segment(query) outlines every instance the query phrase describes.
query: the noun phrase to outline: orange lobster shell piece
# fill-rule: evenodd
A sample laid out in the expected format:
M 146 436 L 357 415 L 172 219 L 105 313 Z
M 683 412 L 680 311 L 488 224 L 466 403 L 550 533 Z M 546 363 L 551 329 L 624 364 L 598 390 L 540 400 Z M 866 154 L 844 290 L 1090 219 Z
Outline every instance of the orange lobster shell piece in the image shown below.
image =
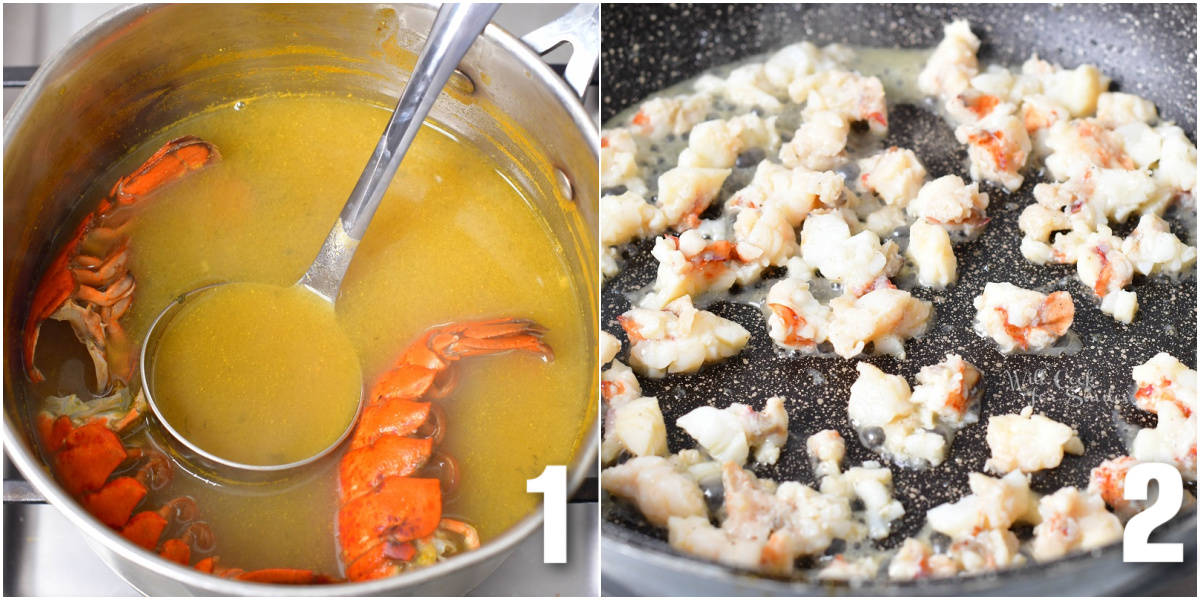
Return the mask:
M 540 339 L 545 330 L 528 320 L 498 319 L 452 324 L 431 328 L 401 354 L 394 367 L 382 375 L 373 388 L 351 441 L 351 449 L 342 459 L 339 469 L 340 505 L 337 528 L 341 556 L 348 578 L 355 581 L 391 576 L 414 564 L 424 564 L 439 559 L 442 553 L 430 541 L 435 537 L 458 537 L 461 550 L 473 549 L 479 545 L 478 533 L 468 524 L 442 517 L 442 480 L 416 476 L 428 462 L 442 430 L 438 410 L 431 410 L 430 399 L 448 393 L 453 379 L 443 377 L 452 363 L 462 358 L 518 350 L 529 352 L 550 361 L 553 351 Z M 433 433 L 421 435 L 433 421 Z
M 151 551 L 157 550 L 164 557 L 186 563 L 193 544 L 201 547 L 212 546 L 212 535 L 205 524 L 193 522 L 187 525 L 180 537 L 159 542 L 171 519 L 184 523 L 192 521 L 196 513 L 195 504 L 190 498 L 175 498 L 157 510 L 147 510 L 133 514 L 152 487 L 161 487 L 171 478 L 171 468 L 167 458 L 156 452 L 124 447 L 117 431 L 133 422 L 127 418 L 113 419 L 95 418 L 77 427 L 69 414 L 56 415 L 43 411 L 38 415 L 39 427 L 45 447 L 51 454 L 55 472 L 66 491 L 78 498 L 88 512 L 135 543 Z M 132 475 L 111 476 L 126 461 L 136 461 L 137 467 Z M 138 401 L 129 408 L 131 413 L 141 414 Z
M 119 320 L 131 305 L 135 282 L 126 267 L 128 256 L 128 237 L 124 227 L 128 221 L 130 207 L 152 192 L 216 161 L 220 157 L 215 147 L 198 138 L 187 136 L 168 142 L 132 173 L 118 180 L 106 198 L 102 200 L 96 210 L 86 216 L 43 274 L 34 292 L 23 332 L 23 356 L 26 373 L 33 382 L 41 382 L 45 378 L 33 363 L 41 324 L 47 319 L 67 321 L 80 341 L 86 346 L 93 361 L 98 389 L 103 391 L 111 388 L 116 380 L 127 384 L 133 368 L 132 349 Z
M 169 460 L 157 452 L 124 446 L 118 434 L 144 414 L 144 398 L 140 395 L 129 405 L 127 414 L 110 414 L 92 417 L 77 427 L 74 416 L 43 410 L 38 416 L 38 430 L 60 483 L 70 493 L 77 498 L 89 513 L 133 543 L 166 559 L 186 566 L 190 564 L 193 548 L 206 552 L 216 547 L 214 537 L 207 524 L 197 521 L 199 510 L 191 497 L 175 497 L 156 509 L 137 510 L 151 489 L 165 485 L 172 476 Z M 216 557 L 207 557 L 196 563 L 196 569 L 219 576 L 263 583 L 300 584 L 333 582 L 332 578 L 309 570 L 276 568 L 247 572 L 240 569 L 216 567 Z M 132 475 L 112 476 L 120 467 L 131 462 L 136 466 Z M 177 536 L 163 539 L 164 534 L 173 523 L 183 528 Z M 91 402 L 103 402 L 108 399 L 95 399 Z

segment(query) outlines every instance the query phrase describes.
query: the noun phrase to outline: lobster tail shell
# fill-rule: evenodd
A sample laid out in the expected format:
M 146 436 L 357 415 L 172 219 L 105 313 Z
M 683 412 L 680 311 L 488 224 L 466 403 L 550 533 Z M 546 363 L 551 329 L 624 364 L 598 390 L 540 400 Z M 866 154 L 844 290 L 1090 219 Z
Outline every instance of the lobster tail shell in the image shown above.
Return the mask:
M 409 564 L 433 558 L 425 553 L 418 557 L 418 545 L 440 556 L 448 549 L 443 545 L 431 546 L 425 538 L 444 531 L 449 523 L 465 532 L 462 548 L 478 547 L 478 538 L 473 528 L 463 522 L 442 520 L 442 492 L 440 479 L 410 477 L 427 464 L 445 426 L 441 418 L 432 419 L 434 432 L 428 439 L 411 437 L 431 425 L 429 399 L 446 394 L 455 382 L 446 371 L 458 359 L 517 350 L 529 352 L 549 361 L 554 354 L 541 338 L 545 330 L 531 321 L 518 319 L 492 319 L 448 324 L 429 329 L 402 353 L 394 366 L 375 382 L 351 441 L 351 449 L 343 458 L 339 470 L 341 503 L 338 515 L 338 540 L 347 576 L 353 581 L 390 576 L 404 569 Z
M 215 146 L 195 136 L 184 136 L 167 142 L 133 172 L 117 181 L 105 201 L 101 203 L 97 213 L 102 216 L 108 216 L 115 208 L 134 204 L 146 195 L 218 160 L 220 156 Z
M 395 398 L 379 403 L 370 405 L 364 410 L 357 427 L 352 437 L 350 447 L 355 449 L 372 444 L 383 436 L 407 436 L 416 432 L 427 419 L 431 409 L 430 403 L 399 398 Z
M 339 467 L 339 475 L 341 495 L 342 499 L 352 499 L 369 492 L 380 485 L 387 477 L 406 477 L 416 472 L 431 457 L 433 441 L 431 438 L 419 439 L 391 436 L 384 436 L 373 444 L 351 450 L 343 458 Z
M 378 543 L 390 540 L 401 542 L 426 537 L 435 532 L 441 519 L 442 503 L 439 481 L 435 479 L 395 477 L 385 479 L 381 486 L 372 493 L 366 494 L 344 504 L 338 514 L 339 539 L 344 563 L 348 564 Z
M 127 236 L 119 227 L 129 214 L 118 209 L 134 205 L 144 196 L 218 160 L 219 154 L 213 145 L 192 135 L 169 141 L 133 172 L 117 181 L 108 196 L 100 202 L 96 210 L 85 216 L 42 275 L 33 294 L 23 332 L 22 356 L 27 375 L 34 383 L 44 381 L 44 376 L 35 366 L 34 357 L 42 323 L 49 318 L 69 321 L 80 341 L 88 345 L 95 364 L 98 389 L 109 389 L 113 378 L 127 379 L 131 373 L 130 350 L 125 348 L 108 351 L 109 336 L 123 337 L 123 331 L 116 322 L 128 308 L 134 288 L 133 278 L 127 273 L 123 256 L 127 249 Z M 106 240 L 104 256 L 80 256 L 89 238 Z M 110 372 L 109 361 L 116 367 Z

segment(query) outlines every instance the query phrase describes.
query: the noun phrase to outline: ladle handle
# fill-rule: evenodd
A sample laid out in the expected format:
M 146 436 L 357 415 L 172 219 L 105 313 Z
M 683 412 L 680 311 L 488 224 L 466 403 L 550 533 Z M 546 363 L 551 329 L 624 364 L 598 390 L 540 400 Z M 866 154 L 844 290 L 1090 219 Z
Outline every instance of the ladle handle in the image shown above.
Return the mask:
M 439 93 L 474 41 L 487 25 L 498 8 L 497 4 L 446 3 L 439 9 L 429 37 L 421 51 L 410 79 L 382 136 L 334 225 L 310 267 L 298 282 L 333 303 L 355 251 L 402 160 Z

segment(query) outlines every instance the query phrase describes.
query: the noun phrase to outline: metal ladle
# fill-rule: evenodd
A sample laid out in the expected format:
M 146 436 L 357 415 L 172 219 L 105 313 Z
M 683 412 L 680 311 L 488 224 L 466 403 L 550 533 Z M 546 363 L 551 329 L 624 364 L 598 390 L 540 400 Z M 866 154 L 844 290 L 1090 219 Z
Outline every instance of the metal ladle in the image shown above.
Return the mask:
M 474 41 L 484 29 L 498 8 L 498 4 L 442 4 L 405 89 L 375 149 L 335 223 L 310 266 L 296 284 L 334 304 L 351 260 L 401 162 L 438 95 Z M 331 445 L 310 457 L 280 465 L 255 465 L 236 462 L 205 451 L 187 439 L 168 422 L 155 400 L 150 375 L 157 345 L 166 326 L 184 304 L 207 291 L 227 283 L 218 283 L 187 292 L 165 307 L 151 324 L 140 354 L 140 371 L 148 403 L 160 422 L 173 438 L 195 454 L 214 463 L 247 471 L 278 472 L 309 464 L 333 452 L 349 435 L 357 422 L 362 405 L 361 393 L 356 411 L 347 428 Z

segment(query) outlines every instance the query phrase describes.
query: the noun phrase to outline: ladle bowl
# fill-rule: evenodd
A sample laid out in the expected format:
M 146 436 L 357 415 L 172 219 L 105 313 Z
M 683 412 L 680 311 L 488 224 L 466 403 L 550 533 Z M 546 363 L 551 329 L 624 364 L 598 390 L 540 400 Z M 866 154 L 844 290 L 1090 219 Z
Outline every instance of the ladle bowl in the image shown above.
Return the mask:
M 286 476 L 296 469 L 312 464 L 336 451 L 351 434 L 361 413 L 366 391 L 361 387 L 353 415 L 344 429 L 333 442 L 317 452 L 305 458 L 278 464 L 251 464 L 224 457 L 203 448 L 183 434 L 167 415 L 160 404 L 160 398 L 155 392 L 154 379 L 158 350 L 164 334 L 170 330 L 170 322 L 186 308 L 208 293 L 231 282 L 221 282 L 204 286 L 182 294 L 169 303 L 153 320 L 139 352 L 139 371 L 146 399 L 154 415 L 168 435 L 170 444 L 179 457 L 189 460 L 204 470 L 222 473 L 240 480 L 256 481 Z

